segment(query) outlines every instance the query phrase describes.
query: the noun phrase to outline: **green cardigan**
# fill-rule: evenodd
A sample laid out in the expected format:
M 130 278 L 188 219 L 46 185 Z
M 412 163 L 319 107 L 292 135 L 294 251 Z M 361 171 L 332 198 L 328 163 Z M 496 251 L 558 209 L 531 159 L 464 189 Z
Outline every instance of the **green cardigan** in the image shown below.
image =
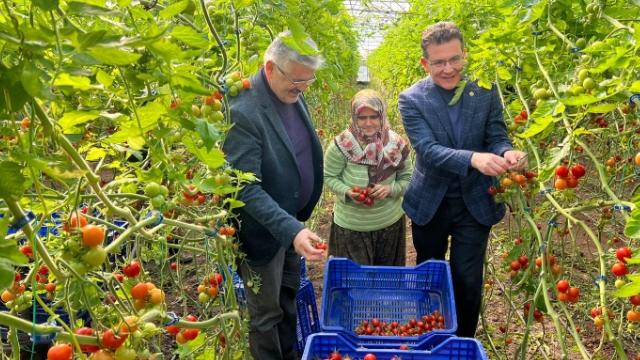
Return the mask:
M 405 168 L 380 183 L 384 185 L 390 184 L 392 189 L 390 196 L 381 201 L 376 201 L 370 206 L 366 206 L 353 200 L 346 195 L 346 191 L 356 186 L 365 189 L 369 183 L 368 176 L 368 166 L 348 162 L 346 157 L 341 152 L 332 140 L 325 154 L 324 175 L 324 182 L 332 192 L 336 194 L 334 209 L 334 222 L 345 229 L 364 232 L 384 229 L 398 221 L 404 214 L 402 207 L 402 198 L 408 186 L 413 170 L 413 166 L 409 156 L 405 161 Z

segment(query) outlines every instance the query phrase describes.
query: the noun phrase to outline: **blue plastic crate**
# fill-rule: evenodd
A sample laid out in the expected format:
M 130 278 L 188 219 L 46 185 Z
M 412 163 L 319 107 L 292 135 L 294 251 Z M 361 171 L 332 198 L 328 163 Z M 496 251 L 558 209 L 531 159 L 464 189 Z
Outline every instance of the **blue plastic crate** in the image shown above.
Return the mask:
M 297 309 L 297 341 L 295 345 L 296 350 L 299 354 L 303 353 L 308 336 L 320 332 L 320 323 L 318 314 L 315 294 L 313 284 L 310 280 L 302 280 L 296 299 Z
M 35 313 L 35 324 L 44 324 L 51 323 L 50 318 L 50 314 L 46 312 L 38 306 Z M 31 336 L 31 340 L 36 343 L 42 343 L 51 342 L 53 334 L 41 335 L 36 334 L 32 335 Z M 69 324 L 70 320 L 69 314 L 63 308 L 55 308 L 53 312 L 60 317 L 60 320 L 66 324 Z M 91 319 L 88 311 L 84 310 L 77 313 L 76 316 L 77 319 L 82 319 L 85 325 L 89 326 Z M 7 336 L 9 330 L 8 326 L 0 324 L 0 338 L 5 339 Z M 26 318 L 29 322 L 32 318 L 32 308 L 25 310 Z M 0 311 L 5 313 L 9 311 L 4 304 L 0 303 Z M 19 334 L 23 332 L 19 330 Z
M 329 333 L 312 334 L 308 339 L 302 359 L 303 360 L 327 359 L 332 352 L 337 351 L 344 357 L 346 355 L 353 359 L 362 359 L 368 354 L 374 354 L 377 360 L 389 360 L 393 358 L 400 358 L 404 360 L 486 360 L 487 356 L 480 342 L 474 339 L 468 338 L 459 338 L 450 336 L 440 342 L 432 341 L 433 347 L 425 350 L 400 350 L 396 348 L 379 349 L 363 348 L 352 343 L 339 334 Z
M 303 256 L 302 258 L 301 256 L 300 279 L 303 280 L 307 280 L 307 276 L 306 261 Z
M 438 329 L 415 337 L 417 343 L 431 334 L 453 334 L 457 328 L 457 322 L 450 267 L 446 261 L 429 260 L 414 267 L 394 267 L 362 266 L 348 259 L 342 258 L 330 258 L 326 264 L 320 318 L 322 331 L 332 333 L 347 333 L 357 338 L 360 344 L 388 343 L 393 344 L 406 342 L 406 337 L 388 336 L 357 335 L 354 331 L 364 320 L 371 321 L 374 317 L 391 324 L 394 320 L 404 325 L 412 319 L 419 319 L 424 315 L 432 314 L 437 309 L 444 318 L 444 329 Z

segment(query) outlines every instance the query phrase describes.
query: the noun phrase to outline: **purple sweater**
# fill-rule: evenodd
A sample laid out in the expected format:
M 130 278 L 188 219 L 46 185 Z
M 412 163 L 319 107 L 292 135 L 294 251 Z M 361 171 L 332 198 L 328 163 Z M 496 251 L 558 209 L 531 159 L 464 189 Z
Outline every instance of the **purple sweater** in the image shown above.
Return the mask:
M 298 211 L 304 208 L 309 202 L 313 188 L 314 182 L 314 172 L 312 164 L 312 157 L 311 142 L 308 131 L 305 126 L 294 104 L 287 104 L 280 101 L 268 85 L 267 87 L 270 97 L 281 119 L 293 147 L 296 156 L 298 168 L 301 179 L 301 186 L 299 196 L 299 200 Z M 268 84 L 264 70 L 265 69 L 261 69 L 261 74 L 265 83 Z

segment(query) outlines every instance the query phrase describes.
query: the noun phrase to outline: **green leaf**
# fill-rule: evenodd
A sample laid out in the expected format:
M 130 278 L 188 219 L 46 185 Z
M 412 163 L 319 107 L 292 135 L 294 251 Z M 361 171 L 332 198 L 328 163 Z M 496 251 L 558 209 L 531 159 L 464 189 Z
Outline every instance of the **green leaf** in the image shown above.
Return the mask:
M 602 105 L 598 105 L 590 106 L 587 110 L 588 113 L 607 113 L 616 109 L 617 105 L 615 104 L 604 104 Z
M 80 33 L 78 36 L 79 49 L 84 50 L 95 45 L 103 38 L 104 38 L 107 33 L 105 30 L 101 30 L 97 31 L 89 32 L 85 34 Z
M 539 118 L 532 118 L 529 123 L 529 127 L 522 133 L 516 135 L 520 138 L 529 138 L 543 131 L 550 125 L 553 123 L 553 117 L 549 115 Z
M 14 162 L 4 161 L 0 163 L 0 181 L 0 198 L 5 199 L 19 199 L 22 195 L 26 187 L 27 178 L 21 173 L 23 167 Z
M 581 50 L 581 53 L 585 53 L 588 54 L 592 53 L 609 52 L 613 49 L 610 45 L 600 41 L 596 41 L 589 46 L 584 49 Z
M 503 66 L 501 66 L 497 68 L 497 72 L 500 79 L 506 81 L 512 79 L 512 74 L 509 72 L 510 71 Z
M 224 204 L 228 204 L 229 206 L 229 211 L 232 211 L 233 209 L 245 206 L 245 203 L 239 200 L 236 200 L 231 198 L 227 198 L 224 200 Z
M 111 86 L 114 80 L 112 76 L 101 69 L 100 68 L 97 72 L 96 76 L 96 80 L 101 84 L 106 87 L 107 87 Z
M 280 36 L 279 38 L 290 48 L 294 50 L 302 55 L 310 55 L 314 56 L 319 54 L 319 51 L 314 47 L 309 44 L 310 37 L 305 33 L 303 28 L 295 17 L 290 17 L 287 21 L 292 34 L 291 36 Z
M 200 83 L 195 75 L 189 73 L 183 72 L 172 75 L 171 80 L 171 84 L 176 88 L 184 90 L 193 93 L 201 95 L 206 95 L 210 96 L 212 92 L 211 90 L 203 87 Z
M 160 18 L 164 19 L 168 19 L 181 13 L 186 9 L 187 9 L 189 2 L 189 0 L 182 0 L 184 1 L 177 2 L 168 6 L 162 10 L 161 10 L 159 14 Z
M 69 86 L 74 89 L 83 91 L 88 90 L 95 88 L 90 83 L 90 79 L 82 77 L 75 77 L 65 73 L 61 73 L 55 81 L 54 84 L 59 87 Z
M 41 9 L 46 12 L 49 11 L 56 9 L 59 5 L 59 0 L 32 0 L 33 5 Z
M 140 124 L 139 126 L 135 118 L 133 118 L 132 122 L 136 128 L 142 127 L 139 134 L 143 134 L 143 133 L 156 127 L 161 116 L 167 113 L 167 109 L 164 105 L 159 102 L 151 102 L 146 105 L 137 109 L 138 116 L 140 120 Z
M 3 291 L 9 288 L 13 283 L 15 278 L 14 267 L 3 259 L 1 254 L 0 256 L 0 291 Z M 17 247 L 16 244 L 12 246 Z
M 628 220 L 624 230 L 625 236 L 632 238 L 640 238 L 640 209 L 637 209 L 632 212 L 631 216 Z
M 100 114 L 98 110 L 93 110 L 88 112 L 80 111 L 72 111 L 65 113 L 63 117 L 59 120 L 59 124 L 63 127 L 63 131 L 71 128 L 75 126 L 95 119 L 100 117 Z
M 205 163 L 209 166 L 215 169 L 225 164 L 224 155 L 219 149 L 213 149 L 210 151 L 208 151 L 204 148 L 197 148 L 192 138 L 184 136 L 183 142 L 188 151 L 197 157 L 201 161 Z
M 581 95 L 571 97 L 563 100 L 561 100 L 561 102 L 568 106 L 579 106 L 591 104 L 602 100 L 592 95 L 584 94 L 579 94 Z
M 197 32 L 190 27 L 181 25 L 179 26 L 175 26 L 171 31 L 171 35 L 175 38 L 192 47 L 199 48 L 205 48 L 209 46 L 209 41 L 206 39 L 206 35 Z
M 254 5 L 256 1 L 254 0 L 239 0 L 234 2 L 235 8 L 238 9 L 250 7 Z
M 536 5 L 530 8 L 520 22 L 520 25 L 529 24 L 541 18 L 544 14 L 547 8 L 548 0 L 543 0 Z
M 16 243 L 12 242 L 0 242 L 0 261 L 8 263 L 14 265 L 21 265 L 26 264 L 30 261 L 26 256 L 21 253 Z
M 141 56 L 141 54 L 123 51 L 115 48 L 94 47 L 89 49 L 87 53 L 104 64 L 111 65 L 119 66 L 123 66 L 130 65 L 136 62 Z
M 612 295 L 616 297 L 623 298 L 630 297 L 640 293 L 640 282 L 630 282 L 623 286 L 615 292 Z
M 100 148 L 92 147 L 89 151 L 88 155 L 87 153 L 85 160 L 90 161 L 98 160 L 105 157 L 108 153 L 106 150 Z
M 196 128 L 198 133 L 203 141 L 205 146 L 208 151 L 210 151 L 219 139 L 220 135 L 217 127 L 205 120 L 200 119 L 196 119 Z
M 69 3 L 67 13 L 69 15 L 78 15 L 101 16 L 114 16 L 119 17 L 124 15 L 124 13 L 118 10 L 112 10 L 99 6 L 90 4 L 83 2 L 79 2 L 75 1 Z

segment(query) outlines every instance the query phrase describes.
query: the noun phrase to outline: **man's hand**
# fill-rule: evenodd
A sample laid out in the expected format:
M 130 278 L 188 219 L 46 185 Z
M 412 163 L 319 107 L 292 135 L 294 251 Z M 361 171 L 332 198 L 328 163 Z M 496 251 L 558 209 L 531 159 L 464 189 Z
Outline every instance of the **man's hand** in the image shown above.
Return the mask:
M 482 174 L 492 176 L 499 176 L 504 174 L 508 171 L 509 165 L 508 161 L 504 158 L 491 153 L 482 153 L 474 152 L 471 159 L 471 166 L 479 170 Z
M 323 254 L 325 250 L 317 249 L 311 245 L 311 241 L 319 242 L 320 238 L 312 232 L 305 228 L 298 233 L 294 239 L 293 244 L 296 252 L 309 261 L 316 261 L 321 259 L 321 255 Z
M 514 150 L 508 150 L 503 155 L 507 161 L 509 165 L 509 169 L 520 170 L 526 169 L 528 167 L 527 156 L 525 152 Z

